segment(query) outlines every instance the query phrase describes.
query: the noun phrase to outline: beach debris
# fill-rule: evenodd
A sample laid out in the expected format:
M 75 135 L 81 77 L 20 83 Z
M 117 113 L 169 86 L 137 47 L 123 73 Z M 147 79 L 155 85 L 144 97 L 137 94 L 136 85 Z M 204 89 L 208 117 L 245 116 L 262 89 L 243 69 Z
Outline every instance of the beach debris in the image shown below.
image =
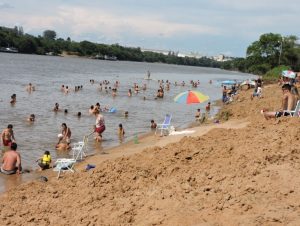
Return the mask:
M 87 171 L 96 167 L 96 166 L 91 164 L 87 164 L 86 169 Z
M 44 176 L 40 176 L 39 179 L 41 182 L 48 182 L 48 178 Z

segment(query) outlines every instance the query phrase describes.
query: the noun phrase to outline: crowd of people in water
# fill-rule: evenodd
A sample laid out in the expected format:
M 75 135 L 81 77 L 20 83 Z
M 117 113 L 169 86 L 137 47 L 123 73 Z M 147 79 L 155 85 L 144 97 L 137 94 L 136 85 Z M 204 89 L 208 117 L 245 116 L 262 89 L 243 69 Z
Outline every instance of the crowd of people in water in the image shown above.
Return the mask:
M 12 124 L 8 124 L 7 128 L 4 129 L 1 134 L 4 153 L 2 163 L 3 161 L 0 171 L 5 174 L 13 174 L 22 172 L 21 157 L 17 149 L 18 146 L 16 142 Z M 101 106 L 99 102 L 90 106 L 88 110 L 88 114 L 95 117 L 95 122 L 93 130 L 91 134 L 94 134 L 94 138 L 96 142 L 101 142 L 103 139 L 103 134 L 106 129 L 104 117 L 102 113 L 105 112 L 113 112 L 113 109 L 108 106 Z M 152 95 L 154 95 L 153 99 L 155 100 L 164 98 L 165 91 L 169 91 L 171 86 L 178 86 L 196 88 L 201 82 L 190 80 L 190 85 L 189 87 L 185 81 L 171 83 L 169 80 L 157 80 L 158 87 L 157 92 Z M 58 136 L 58 140 L 54 147 L 58 150 L 67 150 L 71 149 L 71 138 L 72 134 L 71 129 L 64 121 L 61 125 L 61 130 Z M 98 84 L 98 90 L 107 94 L 111 94 L 113 98 L 120 94 L 118 92 L 120 85 L 119 81 L 112 82 L 107 80 L 104 80 L 97 83 L 94 79 L 90 79 L 90 84 Z M 38 165 L 40 170 L 49 169 L 51 162 L 51 156 L 49 151 L 45 151 L 43 156 L 37 159 Z M 146 83 L 141 84 L 133 83 L 132 87 L 128 89 L 127 96 L 130 97 L 137 95 L 141 92 L 145 92 L 148 88 Z M 60 90 L 63 94 L 68 95 L 72 92 L 78 92 L 83 89 L 83 85 L 77 85 L 73 88 L 62 83 Z M 68 109 L 61 109 L 59 103 L 55 102 L 53 109 L 53 113 L 63 112 L 68 115 Z M 125 135 L 125 130 L 121 122 L 118 126 L 118 136 L 122 139 Z M 30 93 L 34 92 L 37 88 L 30 82 L 26 87 L 26 91 Z M 36 115 L 33 113 L 28 116 L 27 121 L 30 123 L 36 123 Z M 14 106 L 17 102 L 17 98 L 16 94 L 12 94 L 10 102 Z M 152 129 L 156 129 L 157 123 L 151 118 L 149 127 Z M 126 119 L 129 115 L 129 111 L 124 111 L 123 115 Z M 76 115 L 79 119 L 83 112 L 78 111 Z M 210 111 L 210 107 L 206 107 L 206 111 Z M 148 79 L 150 79 L 150 74 L 148 74 Z M 145 95 L 142 99 L 146 100 Z

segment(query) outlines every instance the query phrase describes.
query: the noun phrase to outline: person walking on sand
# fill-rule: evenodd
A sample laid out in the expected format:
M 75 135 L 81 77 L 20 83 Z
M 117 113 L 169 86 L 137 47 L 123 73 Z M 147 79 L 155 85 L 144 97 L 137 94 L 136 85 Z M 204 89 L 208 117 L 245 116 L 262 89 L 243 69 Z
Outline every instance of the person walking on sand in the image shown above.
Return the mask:
M 1 169 L 1 173 L 8 175 L 15 174 L 15 173 L 20 174 L 22 170 L 21 163 L 21 158 L 20 154 L 16 151 L 17 149 L 17 145 L 16 143 L 12 143 L 11 145 L 11 149 L 5 152 L 3 157 Z
M 2 135 L 2 142 L 4 147 L 7 147 L 11 145 L 11 143 L 15 142 L 14 132 L 13 129 L 13 125 L 11 124 L 9 124 L 6 129 L 3 130 Z
M 94 132 L 96 133 L 95 140 L 99 142 L 102 140 L 102 134 L 105 130 L 106 129 L 105 127 L 105 123 L 103 115 L 99 113 L 97 116 L 95 125 L 95 129 Z
M 261 110 L 261 112 L 265 118 L 265 119 L 276 118 L 283 116 L 287 116 L 291 114 L 289 111 L 291 111 L 295 109 L 296 104 L 297 100 L 295 96 L 291 93 L 291 85 L 287 84 L 284 84 L 282 87 L 283 96 L 282 97 L 281 105 L 281 109 L 275 112 L 268 112 L 264 110 Z

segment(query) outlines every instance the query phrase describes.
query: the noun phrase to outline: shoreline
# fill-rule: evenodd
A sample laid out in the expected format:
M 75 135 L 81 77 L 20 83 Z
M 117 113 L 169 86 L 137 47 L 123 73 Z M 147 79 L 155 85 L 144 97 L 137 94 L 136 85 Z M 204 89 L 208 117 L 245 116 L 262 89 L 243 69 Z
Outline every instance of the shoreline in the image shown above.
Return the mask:
M 89 154 L 81 161 L 77 162 L 74 168 L 80 167 L 81 170 L 84 170 L 83 166 L 90 163 L 86 162 L 94 158 L 101 162 L 110 159 L 114 159 L 122 156 L 122 151 L 119 150 L 128 149 L 134 149 L 134 151 L 129 153 L 128 151 L 124 153 L 127 156 L 137 153 L 142 152 L 146 148 L 156 146 L 153 143 L 149 144 L 146 142 L 154 142 L 159 143 L 162 138 L 167 138 L 168 136 L 159 137 L 161 135 L 155 135 L 155 130 L 143 133 L 138 137 L 138 144 L 135 144 L 134 137 L 124 143 L 101 149 L 100 152 L 95 149 L 93 154 Z M 25 168 L 25 172 L 20 175 L 5 175 L 1 174 L 1 177 L 4 178 L 4 184 L 2 189 L 0 186 L 0 196 L 10 190 L 20 185 L 32 182 L 38 179 L 42 176 L 46 176 L 49 180 L 55 178 L 57 173 L 53 171 L 53 168 L 41 171 L 38 171 L 38 169 L 28 170 L 30 169 Z M 210 126 L 214 127 L 214 124 L 211 122 L 203 124 L 197 125 L 198 123 L 194 121 L 187 124 L 182 125 L 178 126 L 180 128 L 179 131 L 191 129 L 206 126 Z M 215 103 L 211 106 L 215 106 L 219 108 L 218 112 L 220 111 L 221 107 Z M 181 138 L 187 135 L 176 135 Z M 68 152 L 71 153 L 72 149 Z M 214 116 L 218 115 L 216 113 Z
M 38 179 L 42 176 L 45 176 L 51 178 L 55 177 L 56 172 L 53 172 L 53 168 L 47 169 L 39 172 L 37 168 L 33 169 L 32 167 L 25 167 L 24 170 L 25 172 L 20 175 L 8 175 L 0 174 L 0 182 L 2 179 L 4 184 L 0 188 L 0 195 L 16 187 L 25 183 L 29 183 Z M 117 158 L 118 154 L 113 153 L 112 158 L 110 155 L 116 150 L 129 148 L 136 147 L 144 149 L 155 145 L 156 144 L 149 145 L 145 145 L 148 147 L 143 147 L 143 145 L 134 144 L 134 136 L 131 139 L 123 143 L 104 148 L 100 150 L 94 149 L 94 153 L 88 155 L 81 161 L 76 163 L 75 170 L 77 166 L 82 166 L 85 164 L 90 164 L 85 161 L 96 156 L 101 156 L 104 160 Z M 200 125 L 199 122 L 194 121 L 184 124 L 179 125 L 177 131 L 187 130 L 199 127 L 210 126 L 214 127 L 214 124 L 206 118 L 206 123 Z M 146 142 L 153 138 L 152 142 L 159 142 L 160 139 L 154 139 L 157 138 L 162 138 L 158 135 L 154 135 L 155 131 L 154 129 L 153 131 L 142 133 L 138 137 L 139 141 Z M 215 110 L 215 114 L 211 115 L 210 118 L 215 117 L 221 110 L 223 105 L 222 105 L 221 99 L 212 102 L 212 107 L 218 108 L 216 112 Z M 182 135 L 176 135 L 182 138 Z M 72 153 L 71 149 L 68 153 Z M 137 151 L 131 154 L 137 153 Z M 55 161 L 52 160 L 54 164 Z M 93 138 L 93 142 L 95 142 Z
M 251 90 L 240 92 L 232 103 L 223 106 L 219 114 L 229 116 L 229 120 L 220 124 L 212 124 L 187 129 L 196 131 L 192 134 L 160 137 L 148 136 L 139 140 L 139 144 L 130 143 L 111 150 L 109 155 L 95 155 L 78 164 L 76 173 L 64 173 L 62 178 L 56 179 L 56 173 L 49 171 L 53 176 L 45 183 L 38 179 L 11 189 L 0 196 L 0 218 L 4 224 L 69 225 L 77 224 L 92 225 L 156 225 L 189 226 L 202 224 L 211 225 L 298 225 L 300 207 L 297 202 L 300 192 L 298 188 L 300 183 L 299 173 L 300 163 L 299 141 L 300 137 L 299 118 L 293 117 L 282 117 L 275 120 L 265 120 L 260 111 L 264 106 L 274 110 L 280 108 L 281 89 L 275 85 L 263 87 L 263 98 L 250 98 Z M 95 164 L 96 168 L 86 171 L 84 166 L 88 163 Z M 25 211 L 24 206 L 28 207 Z

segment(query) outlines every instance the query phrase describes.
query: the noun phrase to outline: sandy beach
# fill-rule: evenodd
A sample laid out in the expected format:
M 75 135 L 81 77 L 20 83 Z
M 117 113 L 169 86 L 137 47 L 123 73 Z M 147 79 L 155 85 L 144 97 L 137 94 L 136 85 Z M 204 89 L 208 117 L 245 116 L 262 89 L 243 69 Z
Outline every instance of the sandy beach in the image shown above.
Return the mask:
M 300 220 L 300 206 L 298 202 L 300 180 L 297 176 L 300 168 L 299 153 L 300 155 L 299 141 L 300 137 L 299 118 L 283 117 L 279 119 L 266 121 L 260 113 L 263 108 L 274 110 L 280 107 L 281 89 L 275 84 L 263 88 L 263 98 L 250 100 L 251 90 L 242 92 L 236 97 L 234 102 L 224 106 L 220 113 L 224 118 L 230 116 L 228 121 L 221 120 L 219 124 L 212 123 L 187 129 L 193 133 L 185 135 L 166 136 L 162 137 L 151 134 L 139 138 L 139 143 L 130 142 L 109 150 L 109 154 L 100 154 L 89 157 L 84 161 L 76 165 L 76 173 L 64 173 L 60 179 L 56 179 L 56 173 L 50 170 L 41 174 L 48 176 L 49 182 L 36 180 L 16 186 L 0 196 L 0 222 L 4 225 L 297 225 Z M 93 164 L 97 167 L 85 172 L 87 163 Z

